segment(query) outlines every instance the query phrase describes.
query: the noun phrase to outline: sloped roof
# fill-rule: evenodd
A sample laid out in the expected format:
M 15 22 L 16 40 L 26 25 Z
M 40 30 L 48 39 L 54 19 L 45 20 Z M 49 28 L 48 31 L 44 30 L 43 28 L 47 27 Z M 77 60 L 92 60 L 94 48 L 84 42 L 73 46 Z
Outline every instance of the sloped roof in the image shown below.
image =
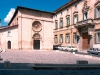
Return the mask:
M 81 0 L 71 0 L 71 1 L 62 6 L 53 12 L 56 13 L 57 13 L 65 9 L 66 9 L 72 5 L 78 2 L 83 1 Z
M 19 9 L 24 9 L 28 10 L 37 11 L 41 12 L 54 14 L 54 12 L 51 12 L 39 10 L 30 8 L 19 6 L 18 5 L 13 16 L 8 24 L 9 26 L 10 24 L 18 12 Z

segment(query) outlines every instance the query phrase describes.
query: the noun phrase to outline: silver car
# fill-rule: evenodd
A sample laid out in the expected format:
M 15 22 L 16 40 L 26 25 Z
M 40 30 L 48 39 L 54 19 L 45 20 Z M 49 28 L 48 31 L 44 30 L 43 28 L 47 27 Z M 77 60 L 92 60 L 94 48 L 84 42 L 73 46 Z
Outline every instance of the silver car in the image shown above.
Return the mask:
M 78 52 L 78 49 L 74 46 L 67 46 L 66 49 L 67 50 L 71 52 Z
M 92 53 L 100 55 L 100 49 L 98 48 L 89 48 L 87 51 L 89 54 Z

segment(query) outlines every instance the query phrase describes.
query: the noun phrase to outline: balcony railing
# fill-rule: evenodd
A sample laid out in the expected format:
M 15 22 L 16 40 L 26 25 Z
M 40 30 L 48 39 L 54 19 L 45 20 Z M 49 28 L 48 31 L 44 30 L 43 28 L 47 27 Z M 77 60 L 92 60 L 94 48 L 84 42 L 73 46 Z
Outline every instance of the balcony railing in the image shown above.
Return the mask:
M 76 23 L 75 27 L 79 27 L 87 25 L 94 25 L 93 20 L 94 19 L 85 19 L 87 20 L 80 21 Z

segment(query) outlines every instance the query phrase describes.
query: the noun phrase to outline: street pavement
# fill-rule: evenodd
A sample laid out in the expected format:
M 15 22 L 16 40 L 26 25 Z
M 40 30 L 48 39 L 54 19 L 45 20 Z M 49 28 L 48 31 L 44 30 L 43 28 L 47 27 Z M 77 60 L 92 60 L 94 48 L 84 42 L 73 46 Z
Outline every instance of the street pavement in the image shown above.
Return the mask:
M 6 52 L 2 52 L 0 55 L 2 56 L 0 57 L 4 59 L 1 61 L 0 62 L 1 63 L 2 63 L 8 60 L 12 63 L 42 63 L 47 64 L 45 63 L 50 64 L 76 64 L 76 61 L 79 60 L 87 60 L 89 64 L 100 64 L 100 58 L 99 57 L 95 57 L 88 55 L 73 53 L 63 51 L 55 50 L 6 50 Z

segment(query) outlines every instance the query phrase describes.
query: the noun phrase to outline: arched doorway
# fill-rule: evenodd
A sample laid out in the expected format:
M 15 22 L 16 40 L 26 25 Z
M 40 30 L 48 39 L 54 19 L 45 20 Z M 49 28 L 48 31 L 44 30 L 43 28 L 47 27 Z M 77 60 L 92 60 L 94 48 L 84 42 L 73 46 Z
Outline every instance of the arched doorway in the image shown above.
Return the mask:
M 38 50 L 40 49 L 40 34 L 39 33 L 35 33 L 33 36 L 33 49 Z
M 7 42 L 8 48 L 9 49 L 11 49 L 11 41 L 9 41 Z

